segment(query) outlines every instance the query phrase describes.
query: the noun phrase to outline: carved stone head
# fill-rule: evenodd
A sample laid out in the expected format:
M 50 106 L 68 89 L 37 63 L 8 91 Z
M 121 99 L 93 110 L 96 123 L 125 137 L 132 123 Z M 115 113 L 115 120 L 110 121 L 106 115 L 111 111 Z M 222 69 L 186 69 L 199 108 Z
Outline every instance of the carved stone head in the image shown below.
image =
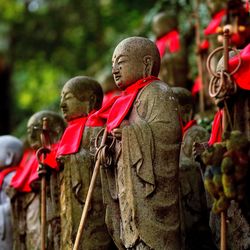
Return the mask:
M 67 122 L 75 119 L 81 117 L 86 116 L 93 110 L 97 110 L 101 107 L 103 96 L 103 92 L 101 87 L 99 83 L 93 79 L 89 77 L 85 76 L 77 76 L 67 81 L 63 88 L 61 92 L 61 105 L 60 103 L 62 113 L 64 118 Z
M 10 135 L 2 135 L 4 136 L 0 136 L 0 171 L 1 169 L 1 168 L 9 166 L 16 166 L 20 161 L 22 157 L 23 151 L 23 145 L 22 141 L 15 137 Z
M 172 90 L 174 94 L 178 101 L 178 106 L 181 117 L 184 123 L 186 123 L 192 119 L 193 114 L 193 110 L 194 106 L 193 99 L 191 92 L 185 88 L 181 87 L 172 87 Z
M 159 38 L 163 36 L 172 30 L 177 28 L 177 16 L 175 16 L 171 13 L 164 12 L 160 12 L 155 15 L 152 22 L 152 30 L 157 38 Z
M 114 51 L 112 59 L 112 72 L 116 85 L 121 89 L 125 89 L 132 84 L 141 79 L 151 75 L 158 76 L 159 71 L 160 67 L 160 57 L 159 52 L 155 44 L 150 40 L 146 38 L 140 37 L 130 37 L 125 39 L 118 44 Z
M 65 123 L 63 119 L 58 113 L 51 111 L 40 111 L 31 116 L 28 122 L 27 127 L 27 133 L 28 141 L 31 147 L 35 150 L 36 150 L 42 146 L 41 139 L 41 135 L 43 123 L 43 118 L 47 118 L 48 129 L 48 133 L 50 141 L 51 144 L 55 143 L 60 140 L 65 128 Z

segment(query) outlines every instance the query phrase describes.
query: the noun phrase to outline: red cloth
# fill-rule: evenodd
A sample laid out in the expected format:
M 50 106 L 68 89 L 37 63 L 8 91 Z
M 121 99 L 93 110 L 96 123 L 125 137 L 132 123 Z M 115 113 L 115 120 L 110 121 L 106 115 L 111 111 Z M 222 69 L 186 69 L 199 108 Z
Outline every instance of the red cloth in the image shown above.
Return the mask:
M 226 10 L 224 9 L 220 11 L 213 15 L 212 19 L 204 31 L 205 36 L 206 35 L 210 35 L 215 34 L 217 29 L 221 23 L 223 18 L 226 14 Z
M 160 80 L 158 78 L 153 76 L 148 77 L 140 80 L 131 85 L 118 96 L 113 97 L 109 102 L 98 111 L 91 116 L 90 117 L 87 122 L 88 126 L 92 126 L 97 123 L 103 125 L 107 122 L 107 128 L 108 132 L 110 132 L 115 128 L 119 127 L 119 126 L 129 112 L 138 93 L 140 89 L 149 84 L 153 81 L 158 80 Z
M 10 185 L 18 191 L 21 192 L 31 192 L 30 184 L 32 179 L 34 179 L 34 176 L 37 176 L 38 162 L 36 156 L 36 154 L 34 150 L 29 149 L 25 151 L 21 161 L 17 170 L 11 181 Z
M 220 110 L 215 114 L 212 126 L 212 129 L 210 138 L 208 142 L 209 145 L 212 145 L 217 142 L 221 142 L 222 140 L 222 132 L 223 134 L 222 127 L 222 122 L 223 114 L 223 110 Z
M 233 77 L 235 81 L 239 87 L 246 90 L 250 90 L 250 44 L 248 44 L 244 49 L 240 51 L 240 54 L 242 61 L 241 65 L 239 69 L 233 76 Z M 230 59 L 229 62 L 229 71 L 233 71 L 236 67 L 238 64 L 238 56 L 236 55 Z
M 208 49 L 210 45 L 208 40 L 206 39 L 202 41 L 200 45 L 200 49 L 203 50 L 207 50 Z
M 183 136 L 185 132 L 191 127 L 197 124 L 196 120 L 190 120 L 182 129 L 182 130 Z
M 232 34 L 230 40 L 231 38 L 231 43 L 229 43 L 237 47 L 241 45 L 245 42 L 245 40 L 244 36 L 241 36 L 240 33 L 234 33 Z
M 199 93 L 200 90 L 202 85 L 201 82 L 201 78 L 198 76 L 197 76 L 192 87 L 192 88 L 191 92 L 193 96 L 194 96 Z
M 104 96 L 102 104 L 102 106 L 106 105 L 106 103 L 107 103 L 115 96 L 119 96 L 121 93 L 121 91 L 117 90 L 113 90 L 108 92 L 104 95 Z
M 88 116 L 84 117 L 83 117 L 76 119 L 73 120 L 68 123 L 68 127 L 66 128 L 62 137 L 59 143 L 58 149 L 56 154 L 56 158 L 57 156 L 71 154 L 78 152 L 80 145 L 82 137 L 82 133 L 83 135 L 85 125 L 88 118 Z
M 59 144 L 60 143 L 54 143 L 56 144 L 52 144 L 50 149 L 51 151 L 51 152 L 47 154 L 45 158 L 43 163 L 47 165 L 49 167 L 57 171 L 59 170 L 59 166 L 56 160 L 56 154 Z M 40 179 L 40 177 L 38 176 L 38 161 L 36 156 L 36 159 L 37 163 L 33 163 L 36 164 L 37 164 L 37 167 L 32 168 L 32 170 L 30 176 L 28 180 L 28 184 L 31 188 L 31 184 L 36 181 Z
M 162 58 L 166 50 L 167 49 L 168 49 L 170 53 L 178 52 L 180 48 L 180 40 L 179 33 L 177 30 L 173 30 L 169 32 L 162 37 L 156 40 L 156 42 L 155 42 L 160 54 L 161 58 Z
M 0 191 L 2 188 L 2 186 L 5 176 L 12 172 L 17 170 L 18 166 L 11 166 L 13 167 L 9 167 L 5 169 L 0 172 Z
M 45 159 L 44 160 L 44 164 L 45 164 L 49 167 L 58 171 L 59 170 L 59 166 L 56 160 L 56 156 L 59 145 L 59 141 L 58 143 L 52 144 L 50 149 L 50 153 L 46 155 Z
M 31 183 L 39 179 L 38 172 L 38 162 L 35 151 L 31 149 L 29 149 L 24 152 L 22 159 L 16 172 L 11 181 L 10 185 L 18 191 L 21 192 L 30 192 L 32 191 L 31 187 Z M 53 144 L 51 147 L 51 153 L 47 154 L 47 155 L 44 162 L 46 164 L 50 167 L 54 169 L 58 170 L 58 166 L 56 161 L 55 159 L 55 155 L 58 144 Z

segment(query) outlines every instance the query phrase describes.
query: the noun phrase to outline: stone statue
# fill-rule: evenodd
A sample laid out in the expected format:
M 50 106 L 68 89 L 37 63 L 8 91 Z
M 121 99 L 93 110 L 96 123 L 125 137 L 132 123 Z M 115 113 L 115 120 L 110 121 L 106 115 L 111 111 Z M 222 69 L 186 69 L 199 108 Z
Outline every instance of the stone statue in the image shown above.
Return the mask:
M 59 173 L 56 169 L 56 162 L 52 162 L 48 160 L 46 161 L 47 167 L 47 179 L 46 202 L 46 215 L 48 231 L 47 234 L 47 249 L 50 250 L 59 249 L 60 245 L 60 236 L 61 230 L 60 219 L 59 190 L 60 190 L 59 179 Z M 43 118 L 47 118 L 48 128 L 48 136 L 52 151 L 54 149 L 54 145 L 58 143 L 65 129 L 65 124 L 64 120 L 61 115 L 55 112 L 51 111 L 41 111 L 36 113 L 29 119 L 27 127 L 28 127 L 28 140 L 30 145 L 35 151 L 42 147 L 41 136 L 42 129 L 43 123 Z M 37 177 L 34 181 L 33 179 L 31 183 L 34 190 L 41 183 Z
M 60 174 L 60 194 L 61 216 L 62 231 L 61 244 L 61 250 L 72 250 L 74 244 L 84 204 L 91 178 L 94 165 L 94 157 L 90 148 L 97 133 L 101 127 L 87 127 L 86 123 L 89 115 L 100 108 L 102 103 L 103 93 L 100 84 L 92 78 L 85 76 L 78 76 L 69 80 L 64 86 L 61 93 L 61 109 L 65 120 L 67 121 L 68 125 L 60 142 L 57 155 L 62 170 Z M 79 249 L 90 250 L 100 249 L 101 250 L 110 249 L 111 239 L 108 233 L 104 220 L 105 213 L 102 198 L 101 183 L 100 176 L 97 180 L 89 212 L 86 226 L 84 230 Z
M 188 67 L 187 54 L 186 47 L 182 40 L 181 36 L 178 30 L 177 18 L 175 14 L 171 14 L 166 12 L 160 12 L 155 15 L 152 22 L 152 29 L 155 35 L 156 39 L 156 44 L 160 52 L 161 58 L 161 66 L 159 76 L 160 79 L 169 84 L 173 86 L 187 87 L 188 81 Z
M 43 118 L 47 118 L 49 129 L 48 133 L 50 138 L 51 146 L 58 141 L 63 132 L 65 126 L 63 118 L 55 112 L 51 111 L 40 111 L 31 116 L 27 124 L 27 137 L 29 145 L 25 151 L 19 168 L 15 175 L 12 179 L 8 193 L 10 194 L 13 211 L 13 219 L 15 226 L 14 250 L 19 250 L 40 249 L 41 242 L 40 227 L 40 183 L 37 170 L 38 170 L 38 161 L 35 152 L 42 146 L 40 137 L 42 130 L 42 126 Z M 58 249 L 60 238 L 60 213 L 59 215 L 60 209 L 58 199 L 59 194 L 58 173 L 54 170 L 50 168 L 50 175 L 48 175 L 47 194 L 47 206 L 48 240 L 47 249 Z
M 209 227 L 209 213 L 201 170 L 199 163 L 195 160 L 192 152 L 193 144 L 198 143 L 207 142 L 209 138 L 209 134 L 203 127 L 199 126 L 195 120 L 192 120 L 194 107 L 193 98 L 191 92 L 184 88 L 178 87 L 173 87 L 172 89 L 177 99 L 181 118 L 183 125 L 183 139 L 181 148 L 179 165 L 180 169 L 179 177 L 180 178 L 182 222 L 182 232 L 184 249 L 193 249 L 191 250 L 200 249 L 216 249 L 213 243 L 211 231 Z
M 160 57 L 158 49 L 151 40 L 141 37 L 130 37 L 120 42 L 115 49 L 112 59 L 112 72 L 116 84 L 120 89 L 124 90 L 122 95 L 116 99 L 109 113 L 107 121 L 107 129 L 116 139 L 114 150 L 112 154 L 113 162 L 111 166 L 102 168 L 102 183 L 104 191 L 104 198 L 106 209 L 106 222 L 110 233 L 119 249 L 167 249 L 172 250 L 181 249 L 178 179 L 178 162 L 180 150 L 181 132 L 177 109 L 177 101 L 168 85 L 157 78 L 160 66 Z
M 12 249 L 13 245 L 13 227 L 11 217 L 12 216 L 11 211 L 11 204 L 9 198 L 5 192 L 5 188 L 9 185 L 11 179 L 14 174 L 19 163 L 22 157 L 23 151 L 23 144 L 20 140 L 13 136 L 9 135 L 0 136 L 0 250 L 7 250 Z

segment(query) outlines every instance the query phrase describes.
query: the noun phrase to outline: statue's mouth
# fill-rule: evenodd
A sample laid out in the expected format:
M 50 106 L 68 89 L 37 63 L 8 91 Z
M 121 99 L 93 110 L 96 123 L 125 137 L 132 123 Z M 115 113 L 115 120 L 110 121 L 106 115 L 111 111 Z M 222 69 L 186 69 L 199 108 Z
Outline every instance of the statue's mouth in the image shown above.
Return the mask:
M 115 80 L 116 82 L 120 80 L 121 76 L 119 75 L 115 75 Z
M 62 108 L 61 110 L 64 115 L 67 113 L 67 108 Z

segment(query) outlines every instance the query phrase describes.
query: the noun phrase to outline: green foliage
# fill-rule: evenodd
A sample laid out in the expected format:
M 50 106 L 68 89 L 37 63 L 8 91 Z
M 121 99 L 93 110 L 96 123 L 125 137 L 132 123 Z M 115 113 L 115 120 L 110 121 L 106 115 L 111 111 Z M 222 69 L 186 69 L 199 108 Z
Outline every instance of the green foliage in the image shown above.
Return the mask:
M 151 31 L 151 20 L 156 13 L 161 10 L 171 11 L 180 18 L 181 29 L 188 31 L 192 18 L 187 18 L 192 8 L 191 0 L 157 0 L 159 1 L 149 0 L 143 2 L 139 0 L 128 1 L 112 0 L 28 0 L 9 0 L 0 2 L 0 46 L 13 68 L 12 86 L 13 102 L 12 106 L 13 112 L 12 125 L 14 134 L 24 132 L 24 120 L 33 113 L 46 108 L 59 110 L 60 89 L 66 80 L 76 75 L 85 74 L 94 77 L 105 68 L 111 67 L 111 58 L 114 47 L 120 40 L 128 36 L 139 35 L 154 38 Z M 22 128 L 18 127 L 20 123 Z

